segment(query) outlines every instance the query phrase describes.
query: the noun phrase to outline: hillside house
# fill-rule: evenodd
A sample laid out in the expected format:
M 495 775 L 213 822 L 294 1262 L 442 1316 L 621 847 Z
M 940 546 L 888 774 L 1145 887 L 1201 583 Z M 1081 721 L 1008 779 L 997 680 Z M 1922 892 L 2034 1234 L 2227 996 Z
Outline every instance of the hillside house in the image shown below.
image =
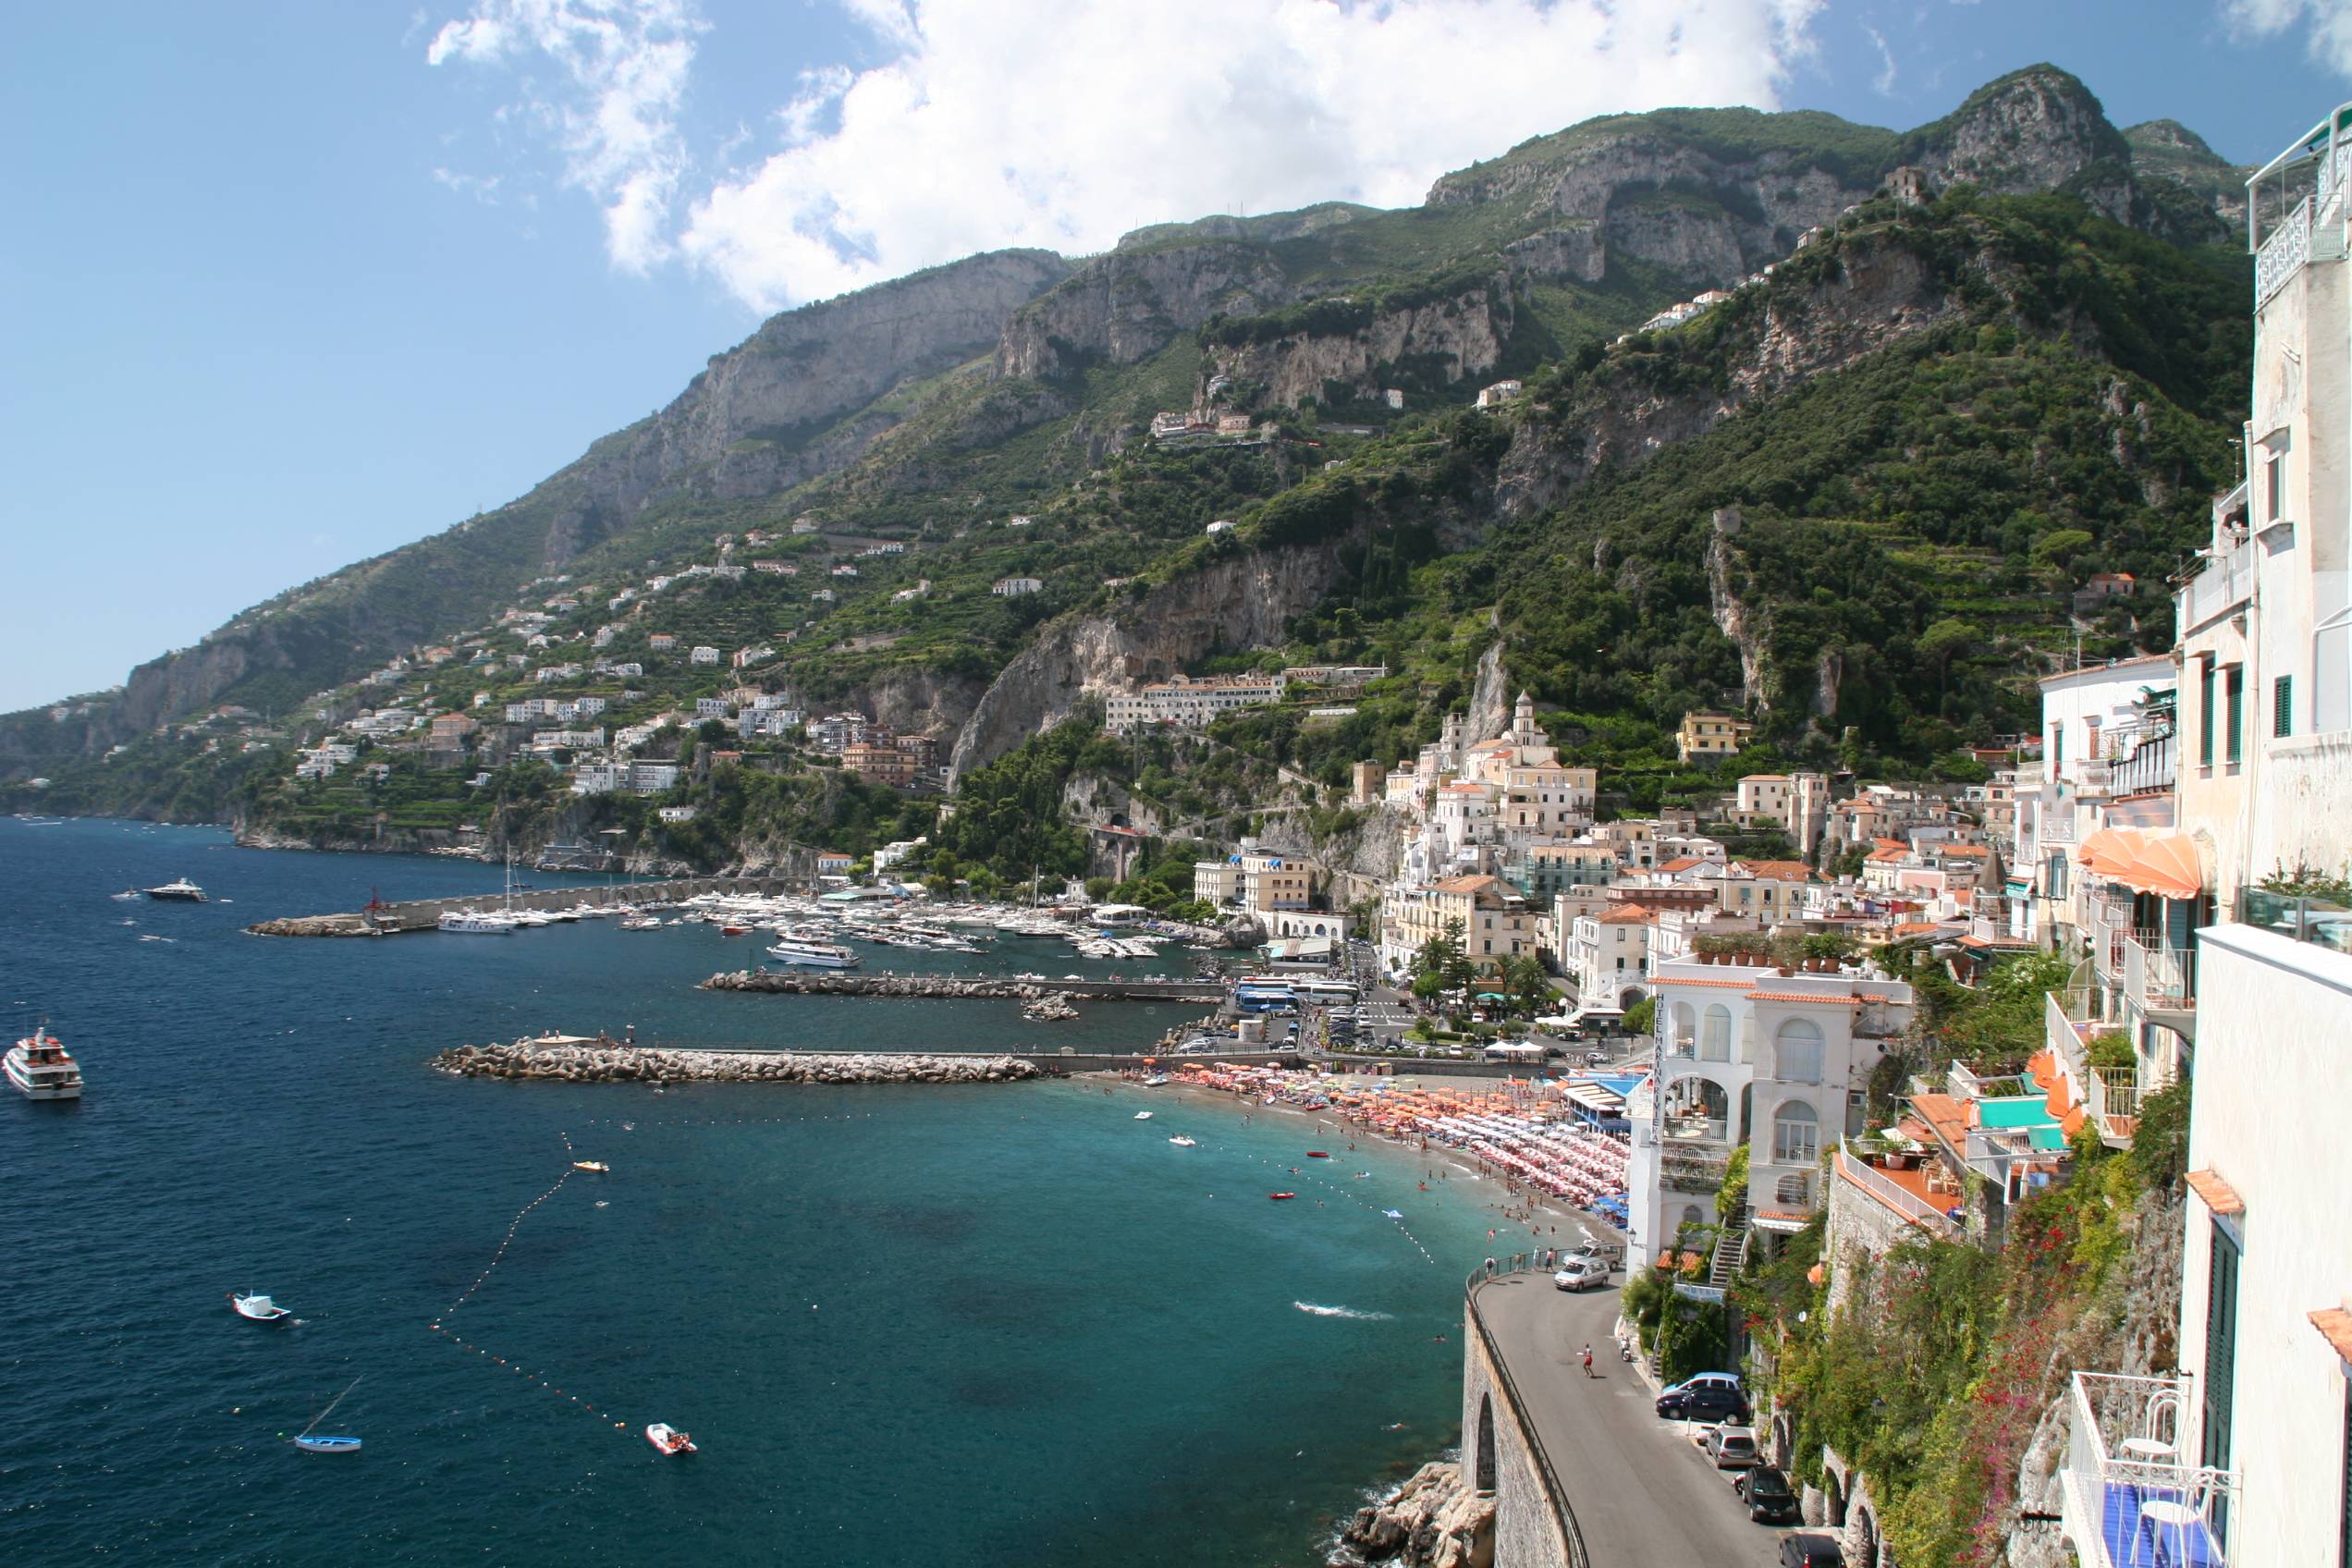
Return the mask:
M 1046 584 L 1040 579 L 1025 576 L 1009 576 L 997 581 L 991 587 L 992 594 L 1001 597 L 1019 597 L 1042 592 Z

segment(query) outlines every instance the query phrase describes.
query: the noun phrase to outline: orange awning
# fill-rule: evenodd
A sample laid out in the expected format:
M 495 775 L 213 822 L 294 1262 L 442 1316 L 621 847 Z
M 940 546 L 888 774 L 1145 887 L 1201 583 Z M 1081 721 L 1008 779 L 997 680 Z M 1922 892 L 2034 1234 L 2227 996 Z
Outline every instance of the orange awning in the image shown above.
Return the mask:
M 2199 895 L 2204 880 L 2195 842 L 2185 833 L 2110 827 L 2092 833 L 2084 839 L 2076 851 L 2079 863 L 2094 876 L 2122 884 L 2137 891 L 2172 900 L 2190 900 Z

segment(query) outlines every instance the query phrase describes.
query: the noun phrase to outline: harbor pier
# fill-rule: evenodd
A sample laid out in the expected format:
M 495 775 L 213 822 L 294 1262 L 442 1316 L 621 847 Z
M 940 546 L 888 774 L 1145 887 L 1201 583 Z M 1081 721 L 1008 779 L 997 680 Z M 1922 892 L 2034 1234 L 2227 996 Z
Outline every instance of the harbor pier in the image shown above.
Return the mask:
M 805 878 L 777 876 L 704 876 L 520 890 L 511 894 L 511 908 L 551 912 L 586 904 L 603 908 L 644 902 L 675 903 L 705 893 L 777 897 L 806 893 Z M 487 889 L 480 893 L 373 905 L 354 913 L 275 918 L 248 926 L 250 934 L 286 937 L 374 937 L 435 929 L 444 911 L 508 906 L 509 895 Z

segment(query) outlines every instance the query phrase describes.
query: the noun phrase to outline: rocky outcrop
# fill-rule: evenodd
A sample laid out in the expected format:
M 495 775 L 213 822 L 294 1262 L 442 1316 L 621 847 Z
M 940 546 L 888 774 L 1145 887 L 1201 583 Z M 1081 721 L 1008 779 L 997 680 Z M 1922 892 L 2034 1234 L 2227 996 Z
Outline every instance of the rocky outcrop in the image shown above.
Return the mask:
M 967 1084 L 1016 1082 L 1046 1075 L 1034 1062 L 1010 1056 L 946 1057 L 881 1053 L 848 1055 L 680 1050 L 639 1047 L 600 1039 L 582 1043 L 521 1040 L 509 1045 L 461 1046 L 440 1052 L 429 1063 L 435 1070 L 458 1076 L 582 1083 L 764 1082 L 815 1084 Z
M 1210 368 L 1233 379 L 1258 384 L 1268 400 L 1290 407 L 1323 400 L 1335 386 L 1353 397 L 1369 398 L 1403 381 L 1417 390 L 1453 384 L 1491 369 L 1501 359 L 1515 321 L 1515 305 L 1507 276 L 1499 276 L 1485 285 L 1453 296 L 1374 315 L 1366 325 L 1351 332 L 1295 335 L 1213 350 Z
M 1743 675 L 1743 705 L 1759 704 L 1764 695 L 1763 665 L 1766 638 L 1757 618 L 1736 591 L 1733 563 L 1733 542 L 1743 520 L 1738 508 L 1722 508 L 1714 512 L 1706 560 L 1711 612 L 1719 629 L 1737 650 Z
M 1216 313 L 1256 314 L 1290 301 L 1293 291 L 1271 252 L 1258 245 L 1225 239 L 1158 250 L 1112 252 L 1084 263 L 1076 273 L 1013 314 L 998 345 L 994 363 L 998 376 L 1041 378 L 1080 368 L 1090 361 L 1129 364 L 1166 346 L 1177 333 L 1198 325 Z
M 1481 1568 L 1492 1559 L 1495 1498 L 1482 1497 L 1464 1481 L 1459 1464 L 1440 1461 L 1426 1464 L 1383 1501 L 1361 1509 L 1341 1533 L 1341 1562 L 1402 1564 L 1408 1568 Z
M 1317 604 L 1341 574 L 1341 539 L 1323 544 L 1268 551 L 1242 551 L 1209 562 L 1108 615 L 1074 615 L 1053 622 L 996 678 L 962 728 L 951 753 L 950 773 L 958 776 L 986 763 L 1069 715 L 1081 700 L 1127 689 L 1135 682 L 1162 680 L 1216 650 L 1280 645 L 1288 621 Z
M 1464 721 L 1464 740 L 1475 745 L 1501 735 L 1509 725 L 1513 704 L 1508 675 L 1503 665 L 1503 644 L 1500 637 L 1480 655 Z

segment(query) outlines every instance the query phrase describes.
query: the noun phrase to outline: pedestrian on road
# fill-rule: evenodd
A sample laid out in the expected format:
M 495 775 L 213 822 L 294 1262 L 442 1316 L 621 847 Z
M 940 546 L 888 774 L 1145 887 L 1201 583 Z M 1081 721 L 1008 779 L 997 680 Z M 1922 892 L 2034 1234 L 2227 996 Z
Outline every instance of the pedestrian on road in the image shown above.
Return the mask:
M 1598 1376 L 1594 1371 L 1593 1352 L 1588 1342 L 1584 1349 L 1582 1358 L 1585 1375 L 1589 1378 Z

